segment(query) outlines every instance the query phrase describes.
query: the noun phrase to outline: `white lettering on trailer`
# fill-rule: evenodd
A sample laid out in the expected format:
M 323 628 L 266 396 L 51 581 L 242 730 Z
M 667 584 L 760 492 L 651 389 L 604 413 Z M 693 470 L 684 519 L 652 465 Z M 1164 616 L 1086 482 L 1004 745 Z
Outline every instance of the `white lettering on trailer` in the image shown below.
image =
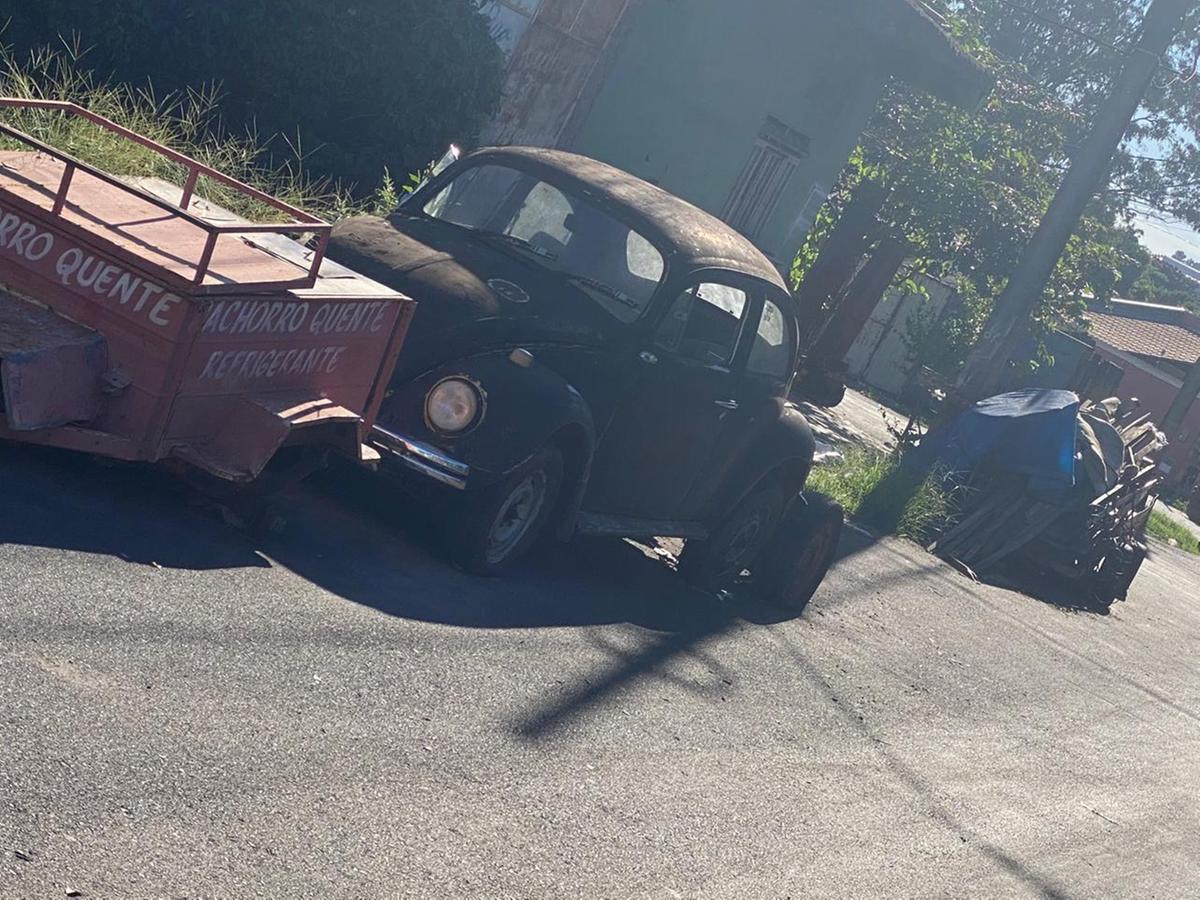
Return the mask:
M 158 297 L 145 314 L 151 323 L 160 326 L 170 325 L 168 315 L 171 309 L 183 301 L 178 296 L 166 291 L 160 286 L 142 279 L 117 265 L 108 263 L 78 248 L 68 248 L 58 257 L 55 270 L 64 286 L 77 286 L 111 300 L 116 300 L 121 306 L 128 305 L 134 298 L 140 286 L 141 291 L 132 307 L 134 313 L 143 313 L 152 298 Z
M 217 350 L 210 354 L 199 376 L 200 380 L 217 381 L 227 379 L 272 379 L 282 376 L 304 376 L 320 373 L 331 374 L 336 371 L 347 348 L 342 345 L 310 348 Z
M 7 249 L 30 261 L 36 262 L 46 257 L 54 247 L 54 236 L 47 232 L 38 230 L 36 226 L 23 220 L 13 213 L 7 213 L 0 217 L 0 248 Z
M 296 333 L 304 328 L 313 335 L 378 333 L 387 326 L 388 303 L 379 301 L 365 302 L 326 302 L 313 305 L 306 301 L 234 300 L 222 300 L 214 303 L 207 316 L 203 328 L 204 333 L 227 335 Z
M 63 285 L 127 306 L 132 303 L 132 312 L 143 314 L 153 325 L 164 327 L 171 324 L 169 315 L 172 308 L 182 302 L 181 298 L 159 286 L 146 281 L 121 266 L 89 253 L 76 246 L 69 246 L 59 253 L 54 263 L 54 271 Z M 56 246 L 56 236 L 11 212 L 0 214 L 0 250 L 7 250 L 19 258 L 36 263 L 48 258 Z
M 47 232 L 41 232 L 33 237 L 27 244 L 24 254 L 27 259 L 34 262 L 39 261 L 44 258 L 50 253 L 54 246 L 54 239 L 52 235 Z

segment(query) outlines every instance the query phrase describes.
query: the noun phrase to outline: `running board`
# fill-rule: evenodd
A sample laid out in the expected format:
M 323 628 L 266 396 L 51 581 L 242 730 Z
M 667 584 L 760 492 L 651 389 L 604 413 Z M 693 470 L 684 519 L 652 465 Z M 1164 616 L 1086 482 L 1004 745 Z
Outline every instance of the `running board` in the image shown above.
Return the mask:
M 576 522 L 576 534 L 583 536 L 613 536 L 638 538 L 669 537 L 702 540 L 709 538 L 709 531 L 702 523 L 675 521 L 653 520 L 580 512 Z

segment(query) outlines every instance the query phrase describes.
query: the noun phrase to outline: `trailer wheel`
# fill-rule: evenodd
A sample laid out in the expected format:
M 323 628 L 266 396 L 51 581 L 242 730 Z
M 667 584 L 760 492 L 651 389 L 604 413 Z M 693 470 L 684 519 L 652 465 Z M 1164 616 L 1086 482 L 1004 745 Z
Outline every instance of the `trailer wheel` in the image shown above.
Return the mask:
M 544 533 L 556 506 L 563 479 L 564 465 L 562 454 L 556 447 L 548 446 L 538 451 L 499 484 L 474 497 L 465 497 L 466 507 L 456 507 L 447 521 L 445 539 L 452 558 L 465 570 L 481 576 L 496 576 L 507 570 L 537 543 Z
M 819 587 L 834 560 L 844 525 L 844 509 L 828 496 L 809 493 L 797 501 L 762 554 L 753 572 L 757 587 L 765 599 L 772 604 L 797 614 L 802 613 Z

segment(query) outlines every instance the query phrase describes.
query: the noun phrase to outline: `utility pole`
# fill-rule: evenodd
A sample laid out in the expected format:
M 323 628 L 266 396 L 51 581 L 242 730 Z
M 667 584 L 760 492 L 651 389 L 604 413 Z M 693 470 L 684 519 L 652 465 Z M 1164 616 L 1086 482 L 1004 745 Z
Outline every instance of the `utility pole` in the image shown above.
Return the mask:
M 1025 326 L 1041 302 L 1046 285 L 1090 201 L 1104 185 L 1111 171 L 1113 157 L 1159 66 L 1187 15 L 1200 0 L 1154 0 L 1144 19 L 1141 39 L 1130 55 L 1111 94 L 1099 111 L 1090 134 L 1076 156 L 1059 190 L 995 306 L 982 335 L 968 359 L 958 384 L 959 398 L 968 403 L 1002 390 L 1009 360 L 1025 334 Z

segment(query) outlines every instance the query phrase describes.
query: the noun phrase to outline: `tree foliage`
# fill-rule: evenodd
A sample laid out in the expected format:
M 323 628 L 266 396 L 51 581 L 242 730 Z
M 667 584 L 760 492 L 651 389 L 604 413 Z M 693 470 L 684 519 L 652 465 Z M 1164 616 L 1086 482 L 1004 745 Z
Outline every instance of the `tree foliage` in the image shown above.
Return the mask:
M 801 278 L 839 213 L 864 177 L 884 181 L 891 191 L 880 217 L 881 233 L 902 234 L 912 246 L 916 270 L 957 280 L 962 300 L 940 322 L 926 322 L 912 341 L 924 364 L 935 362 L 949 375 L 957 370 L 1055 193 L 1072 156 L 1124 60 L 1118 48 L 1136 40 L 1145 2 L 1134 0 L 965 0 L 942 3 L 949 30 L 966 51 L 992 68 L 998 83 L 981 111 L 962 111 L 897 84 L 890 89 L 797 262 Z M 1093 201 L 1048 284 L 1032 330 L 1038 337 L 1053 327 L 1077 325 L 1087 302 L 1129 293 L 1153 264 L 1139 244 L 1133 224 L 1132 202 L 1145 199 L 1185 216 L 1184 195 L 1166 190 L 1177 167 L 1193 166 L 1200 181 L 1192 119 L 1200 114 L 1200 85 L 1168 71 L 1151 90 L 1141 125 L 1136 122 L 1114 166 L 1112 185 Z M 1176 47 L 1171 66 L 1186 58 L 1195 39 L 1194 30 Z M 1140 151 L 1149 140 L 1157 141 L 1158 157 Z M 1186 97 L 1194 95 L 1196 106 L 1186 110 Z
M 1128 299 L 1185 307 L 1200 314 L 1200 285 L 1172 267 L 1158 260 L 1152 260 L 1145 268 L 1127 291 L 1122 291 L 1122 296 Z
M 1140 25 L 1150 0 L 953 0 L 946 9 L 970 20 L 997 57 L 1020 64 L 1029 80 L 1075 112 L 1078 124 L 1068 132 L 1068 147 L 1078 142 L 1110 89 L 1140 35 Z M 1200 10 L 1191 12 L 1173 47 L 1151 85 L 1115 159 L 1108 197 L 1118 205 L 1138 200 L 1200 228 L 1200 45 Z
M 469 140 L 499 99 L 502 58 L 475 0 L 353 0 L 347 3 L 301 0 L 280 4 L 262 0 L 106 0 L 38 0 L 17 5 L 3 37 L 19 54 L 37 46 L 77 41 L 87 50 L 82 60 L 104 78 L 135 84 L 151 83 L 159 94 L 219 83 L 223 92 L 221 108 L 227 127 L 254 129 L 286 152 L 298 149 L 310 170 L 374 187 L 385 167 L 397 172 L 411 171 L 438 155 L 451 140 Z

